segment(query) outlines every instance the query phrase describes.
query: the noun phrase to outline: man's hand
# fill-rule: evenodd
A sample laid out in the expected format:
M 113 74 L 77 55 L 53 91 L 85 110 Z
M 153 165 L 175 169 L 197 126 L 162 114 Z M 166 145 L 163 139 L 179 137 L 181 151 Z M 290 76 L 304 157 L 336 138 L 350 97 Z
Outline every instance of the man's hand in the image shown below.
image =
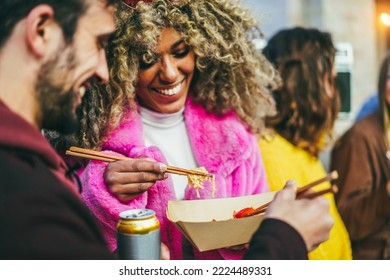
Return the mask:
M 273 218 L 281 220 L 289 224 L 299 232 L 304 240 L 308 251 L 312 251 L 321 243 L 327 240 L 331 229 L 334 223 L 333 219 L 329 213 L 329 203 L 322 195 L 312 199 L 299 198 L 301 199 L 296 199 L 297 186 L 294 182 L 288 181 L 285 186 L 284 189 L 278 192 L 268 208 L 265 215 L 265 218 Z

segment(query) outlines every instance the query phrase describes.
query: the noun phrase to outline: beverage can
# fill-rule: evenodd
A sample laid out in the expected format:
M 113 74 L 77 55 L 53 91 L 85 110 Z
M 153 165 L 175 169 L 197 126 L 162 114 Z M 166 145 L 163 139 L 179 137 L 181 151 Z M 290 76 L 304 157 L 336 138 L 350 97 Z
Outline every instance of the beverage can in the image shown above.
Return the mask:
M 160 224 L 153 210 L 147 209 L 134 209 L 121 212 L 119 221 L 117 225 L 117 244 L 118 256 L 120 259 L 133 260 L 160 260 Z

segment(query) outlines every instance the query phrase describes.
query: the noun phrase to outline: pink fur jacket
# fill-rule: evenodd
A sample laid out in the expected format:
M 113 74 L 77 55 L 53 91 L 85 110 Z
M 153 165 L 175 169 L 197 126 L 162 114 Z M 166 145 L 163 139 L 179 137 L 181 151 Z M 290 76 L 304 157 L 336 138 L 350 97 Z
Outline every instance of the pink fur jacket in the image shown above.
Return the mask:
M 195 158 L 199 166 L 203 166 L 211 173 L 216 174 L 216 198 L 233 197 L 256 194 L 268 191 L 268 187 L 265 175 L 265 171 L 256 139 L 244 126 L 233 112 L 220 117 L 207 113 L 202 106 L 192 103 L 188 97 L 184 113 L 185 122 Z M 166 209 L 168 201 L 175 199 L 171 178 L 157 182 L 146 192 L 125 205 L 109 193 L 103 179 L 103 174 L 106 163 L 91 160 L 81 175 L 83 187 L 82 195 L 87 205 L 101 222 L 102 229 L 112 251 L 116 251 L 116 225 L 120 212 L 130 209 L 145 208 L 154 210 L 161 226 L 161 240 L 169 247 L 171 259 L 182 259 L 182 238 L 178 229 L 166 218 Z M 143 140 L 143 127 L 140 115 L 132 116 L 128 115 L 118 128 L 111 133 L 103 145 L 103 150 L 124 155 L 130 157 L 147 156 L 161 162 L 166 162 L 160 151 L 155 147 L 145 147 Z M 196 259 L 240 259 L 245 251 L 235 251 L 227 249 L 214 250 L 201 253 L 194 249 L 194 255 Z M 211 185 L 207 180 L 204 185 L 205 189 L 200 192 L 201 198 L 211 198 Z M 198 199 L 194 188 L 186 188 L 185 200 Z

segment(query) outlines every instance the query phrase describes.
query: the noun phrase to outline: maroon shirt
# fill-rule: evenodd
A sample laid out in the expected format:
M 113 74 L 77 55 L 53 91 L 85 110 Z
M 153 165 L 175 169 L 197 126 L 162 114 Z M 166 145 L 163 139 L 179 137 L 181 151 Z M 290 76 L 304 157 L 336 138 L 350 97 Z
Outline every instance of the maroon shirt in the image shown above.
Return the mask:
M 0 259 L 112 259 L 116 257 L 110 252 L 94 218 L 79 197 L 71 180 L 66 176 L 67 168 L 65 164 L 42 135 L 39 130 L 33 127 L 18 115 L 9 110 L 4 104 L 0 102 L 0 255 Z

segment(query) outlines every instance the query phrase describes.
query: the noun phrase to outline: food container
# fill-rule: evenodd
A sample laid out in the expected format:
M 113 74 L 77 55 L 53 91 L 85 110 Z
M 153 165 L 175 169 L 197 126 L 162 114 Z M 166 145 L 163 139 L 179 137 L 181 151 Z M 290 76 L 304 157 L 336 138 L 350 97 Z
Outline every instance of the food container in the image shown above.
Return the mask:
M 176 224 L 186 238 L 201 252 L 221 248 L 248 243 L 251 239 L 253 234 L 258 228 L 263 219 L 263 215 L 242 218 L 238 219 L 233 218 L 234 211 L 238 211 L 246 207 L 251 207 L 255 208 L 272 200 L 276 192 L 270 192 L 262 194 L 232 198 L 199 200 L 188 200 L 168 201 L 167 216 L 169 220 Z

